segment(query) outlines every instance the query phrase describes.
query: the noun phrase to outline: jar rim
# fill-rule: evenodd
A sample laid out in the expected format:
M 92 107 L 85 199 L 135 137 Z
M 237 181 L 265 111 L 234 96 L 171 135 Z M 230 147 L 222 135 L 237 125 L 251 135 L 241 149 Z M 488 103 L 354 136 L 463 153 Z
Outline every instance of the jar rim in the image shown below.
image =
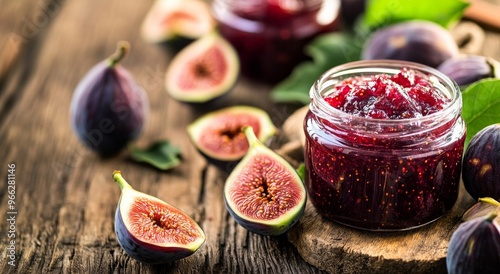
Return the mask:
M 379 59 L 381 60 L 368 60 L 354 61 L 330 68 L 317 79 L 311 88 L 309 95 L 311 100 L 310 109 L 319 109 L 329 115 L 334 115 L 347 118 L 352 122 L 357 121 L 364 123 L 375 123 L 388 125 L 409 124 L 420 123 L 424 121 L 441 120 L 443 116 L 447 117 L 449 113 L 454 113 L 457 109 L 461 111 L 462 106 L 460 89 L 457 83 L 443 73 L 432 67 L 414 62 L 397 60 Z M 384 119 L 368 117 L 364 117 L 342 111 L 330 105 L 321 94 L 322 86 L 329 81 L 336 77 L 343 76 L 346 78 L 363 75 L 362 73 L 369 75 L 384 74 L 382 73 L 393 74 L 398 72 L 403 68 L 408 68 L 424 74 L 430 76 L 433 85 L 441 92 L 448 92 L 447 96 L 449 96 L 450 101 L 440 110 L 425 116 L 397 119 Z M 318 111 L 312 111 L 319 115 Z M 322 117 L 327 119 L 329 117 Z

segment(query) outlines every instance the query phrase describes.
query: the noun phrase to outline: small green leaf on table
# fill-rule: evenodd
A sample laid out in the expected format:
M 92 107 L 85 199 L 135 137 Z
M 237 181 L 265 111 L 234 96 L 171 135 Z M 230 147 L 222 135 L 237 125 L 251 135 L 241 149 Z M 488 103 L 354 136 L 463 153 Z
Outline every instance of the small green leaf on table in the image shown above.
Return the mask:
M 462 16 L 465 9 L 469 6 L 469 2 L 462 0 L 444 0 L 440 1 L 432 0 L 406 1 L 408 0 L 368 0 L 364 16 L 365 24 L 372 29 L 380 28 L 386 26 L 396 23 L 411 20 L 424 20 L 434 22 L 446 28 L 459 21 Z
M 139 148 L 135 147 L 131 147 L 131 155 L 132 159 L 138 162 L 143 162 L 151 165 L 161 170 L 168 170 L 173 168 L 177 166 L 182 162 L 180 158 L 181 150 L 177 147 L 172 145 L 169 141 L 165 140 L 161 140 L 152 144 L 148 147 L 144 149 Z
M 485 79 L 476 82 L 468 86 L 462 93 L 463 108 L 462 113 L 463 118 L 467 126 L 467 133 L 465 145 L 466 148 L 471 138 L 479 131 L 487 126 L 496 123 L 500 123 L 500 79 Z

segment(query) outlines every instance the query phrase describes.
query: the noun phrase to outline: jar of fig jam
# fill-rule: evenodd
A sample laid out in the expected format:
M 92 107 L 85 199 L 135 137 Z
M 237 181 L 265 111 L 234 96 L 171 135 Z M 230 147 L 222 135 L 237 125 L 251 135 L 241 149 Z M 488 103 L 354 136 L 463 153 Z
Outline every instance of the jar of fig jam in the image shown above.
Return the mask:
M 333 68 L 322 75 L 315 83 L 310 91 L 311 102 L 304 123 L 306 142 L 305 156 L 307 176 L 306 182 L 310 199 L 319 213 L 333 221 L 357 228 L 369 230 L 405 230 L 422 226 L 443 216 L 456 202 L 458 194 L 462 156 L 466 130 L 461 114 L 462 103 L 460 90 L 456 83 L 435 69 L 409 62 L 380 60 L 353 62 Z
M 251 78 L 272 83 L 278 82 L 290 74 L 295 65 L 307 58 L 304 52 L 304 46 L 319 34 L 340 29 L 340 21 L 339 17 L 340 5 L 340 0 L 214 0 L 212 6 L 214 16 L 218 23 L 219 33 L 229 41 L 238 52 L 241 63 L 242 73 Z

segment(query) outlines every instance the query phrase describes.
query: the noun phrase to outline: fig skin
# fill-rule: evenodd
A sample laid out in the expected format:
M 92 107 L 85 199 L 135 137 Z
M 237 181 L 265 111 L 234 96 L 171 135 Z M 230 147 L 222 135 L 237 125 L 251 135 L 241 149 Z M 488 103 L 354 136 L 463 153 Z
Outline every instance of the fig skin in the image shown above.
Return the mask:
M 482 273 L 500 273 L 500 228 L 493 220 L 498 214 L 494 212 L 485 217 L 481 217 L 462 223 L 453 234 L 450 240 L 446 260 L 447 269 L 449 274 Z
M 278 130 L 267 113 L 261 109 L 249 106 L 237 105 L 216 110 L 205 114 L 188 125 L 187 131 L 191 141 L 198 151 L 208 162 L 216 167 L 221 171 L 230 172 L 244 156 L 248 148 L 248 143 L 244 134 L 240 129 L 245 126 L 253 126 L 260 142 L 267 142 Z
M 173 58 L 168 67 L 165 76 L 165 88 L 170 97 L 177 101 L 197 107 L 213 104 L 217 101 L 224 97 L 233 89 L 239 77 L 240 71 L 240 64 L 238 55 L 232 45 L 216 32 L 213 32 L 195 41 L 183 49 Z
M 257 234 L 269 236 L 277 236 L 286 233 L 302 216 L 306 206 L 307 195 L 303 181 L 294 168 L 284 159 L 261 143 L 254 134 L 252 127 L 248 126 L 243 128 L 249 143 L 250 147 L 244 157 L 227 178 L 224 187 L 224 199 L 227 210 L 236 222 L 249 231 Z
M 86 145 L 94 151 L 104 157 L 113 156 L 119 152 L 139 136 L 146 122 L 149 106 L 147 95 L 143 89 L 138 85 L 131 74 L 118 63 L 124 56 L 129 46 L 127 42 L 120 42 L 116 53 L 108 59 L 97 64 L 84 76 L 75 89 L 70 106 L 70 119 L 72 128 L 77 137 Z
M 185 213 L 169 204 L 155 197 L 140 192 L 133 189 L 123 178 L 120 171 L 115 170 L 113 174 L 114 180 L 119 183 L 122 193 L 115 214 L 114 226 L 117 239 L 119 244 L 129 256 L 143 263 L 156 264 L 168 263 L 185 258 L 195 253 L 205 241 L 205 234 L 198 224 Z M 168 236 L 163 238 L 164 242 L 152 243 L 163 235 L 150 235 L 163 232 L 168 229 L 173 234 L 172 230 L 181 230 L 179 237 L 184 240 L 191 239 L 184 244 L 169 240 Z M 177 221 L 172 227 L 160 227 L 157 223 L 164 219 L 171 222 L 166 224 L 168 226 L 172 225 L 170 216 Z M 134 209 L 133 204 L 139 202 L 144 203 L 146 200 L 153 209 L 145 209 L 141 207 Z M 155 216 L 153 220 L 151 216 L 144 216 L 148 214 L 148 210 L 152 210 L 156 214 L 162 216 Z M 125 220 L 123 216 L 127 216 L 135 210 L 141 210 L 142 208 L 143 212 L 135 212 Z M 167 213 L 154 211 L 159 209 L 167 211 Z M 148 234 L 141 237 L 136 233 L 141 233 Z M 130 218 L 137 218 L 135 224 Z M 151 226 L 146 229 L 140 226 Z M 131 229 L 139 232 L 133 233 Z M 148 239 L 154 239 L 149 242 Z
M 498 71 L 498 63 L 496 60 L 482 56 L 476 55 L 460 55 L 446 60 L 436 68 L 455 81 L 460 86 L 465 86 L 482 79 L 487 78 L 499 78 Z
M 435 68 L 448 59 L 459 54 L 459 49 L 450 32 L 439 25 L 429 21 L 423 21 L 415 20 L 395 24 L 379 29 L 373 33 L 364 46 L 362 53 L 362 59 L 366 60 L 379 59 L 385 59 L 411 61 L 430 66 Z
M 466 150 L 465 151 L 462 163 L 462 179 L 467 192 L 476 200 L 481 197 L 490 197 L 496 200 L 500 200 L 500 123 L 496 123 L 484 128 L 472 137 Z

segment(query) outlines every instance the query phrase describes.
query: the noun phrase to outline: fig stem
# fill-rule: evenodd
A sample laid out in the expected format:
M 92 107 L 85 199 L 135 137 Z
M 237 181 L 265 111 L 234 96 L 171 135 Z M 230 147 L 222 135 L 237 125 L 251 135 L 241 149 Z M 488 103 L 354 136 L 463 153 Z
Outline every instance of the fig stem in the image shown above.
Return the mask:
M 487 215 L 486 219 L 490 222 L 491 222 L 497 217 L 499 213 L 498 212 L 498 208 L 497 208 Z
M 484 202 L 489 204 L 492 205 L 499 207 L 500 207 L 500 202 L 499 202 L 496 200 L 490 197 L 485 197 L 483 198 L 479 198 L 478 201 L 480 202 Z
M 113 55 L 108 58 L 111 67 L 113 67 L 121 61 L 129 50 L 130 46 L 130 44 L 126 41 L 119 41 L 117 44 L 117 48 Z
M 118 183 L 121 189 L 122 190 L 126 188 L 128 188 L 132 189 L 132 188 L 124 178 L 123 178 L 120 170 L 114 170 L 113 175 L 113 177 L 114 181 Z
M 255 143 L 259 143 L 259 141 L 255 134 L 252 126 L 244 126 L 242 129 L 244 133 L 247 138 L 249 145 L 249 146 L 253 146 Z
M 500 78 L 500 62 L 499 62 L 492 58 L 488 57 L 487 60 L 487 62 L 491 68 L 492 72 L 493 79 L 494 78 Z

